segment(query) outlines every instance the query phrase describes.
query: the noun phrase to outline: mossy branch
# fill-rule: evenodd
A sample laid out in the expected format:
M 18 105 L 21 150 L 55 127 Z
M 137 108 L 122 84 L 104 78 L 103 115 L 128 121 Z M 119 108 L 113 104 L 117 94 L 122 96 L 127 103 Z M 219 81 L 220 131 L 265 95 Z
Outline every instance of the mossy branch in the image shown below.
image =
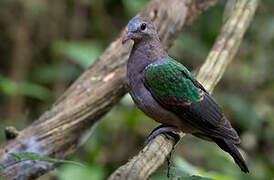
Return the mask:
M 214 45 L 204 63 L 201 67 L 199 72 L 197 78 L 205 87 L 210 92 L 212 92 L 214 88 L 221 78 L 224 72 L 228 65 L 234 57 L 238 49 L 243 36 L 247 29 L 254 15 L 256 9 L 259 3 L 259 0 L 238 0 L 234 8 L 231 9 L 231 12 L 226 12 L 227 18 L 217 39 Z M 144 147 L 139 153 L 131 159 L 124 165 L 117 169 L 107 180 L 144 180 L 148 178 L 156 169 L 162 165 L 168 155 L 169 155 L 173 148 L 174 142 L 171 140 L 166 138 L 162 135 L 158 135 L 155 139 L 151 140 L 149 144 Z

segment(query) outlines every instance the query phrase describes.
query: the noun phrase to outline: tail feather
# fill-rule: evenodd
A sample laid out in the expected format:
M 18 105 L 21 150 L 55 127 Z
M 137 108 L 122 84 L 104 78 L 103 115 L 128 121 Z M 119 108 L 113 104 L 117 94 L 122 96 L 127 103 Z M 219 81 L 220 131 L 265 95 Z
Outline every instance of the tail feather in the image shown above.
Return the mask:
M 249 171 L 247 166 L 242 156 L 235 145 L 230 141 L 225 139 L 213 138 L 213 141 L 223 150 L 229 153 L 233 158 L 235 162 L 240 168 L 243 172 L 248 173 Z

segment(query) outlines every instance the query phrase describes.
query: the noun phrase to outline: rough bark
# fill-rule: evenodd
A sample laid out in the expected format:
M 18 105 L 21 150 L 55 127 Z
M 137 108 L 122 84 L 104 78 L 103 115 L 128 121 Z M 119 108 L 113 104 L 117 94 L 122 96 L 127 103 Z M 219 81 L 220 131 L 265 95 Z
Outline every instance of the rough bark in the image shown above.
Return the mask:
M 65 158 L 76 150 L 86 139 L 91 132 L 91 129 L 102 116 L 111 109 L 112 106 L 119 101 L 122 96 L 127 92 L 125 84 L 125 78 L 126 62 L 132 45 L 121 46 L 121 36 L 113 42 L 112 42 L 102 55 L 98 58 L 96 62 L 81 75 L 78 79 L 57 101 L 53 106 L 31 125 L 23 130 L 13 139 L 6 142 L 0 146 L 0 163 L 4 165 L 2 172 L 4 179 L 34 179 L 57 166 L 55 164 L 37 161 L 27 161 L 16 163 L 16 159 L 9 156 L 8 153 L 33 152 L 56 158 Z M 215 4 L 217 0 L 151 0 L 139 14 L 148 17 L 152 19 L 158 30 L 161 39 L 166 48 L 170 47 L 179 31 L 184 27 L 191 24 L 198 15 Z
M 243 36 L 252 19 L 256 9 L 259 3 L 259 0 L 238 0 L 231 12 L 224 13 L 229 16 L 226 21 L 222 28 L 222 30 L 218 37 L 205 62 L 201 67 L 199 72 L 197 76 L 198 81 L 200 81 L 208 91 L 212 93 L 214 88 L 221 78 L 225 70 L 235 55 L 238 49 Z M 172 150 L 174 145 L 173 140 L 165 138 L 163 135 L 158 135 L 155 139 L 151 140 L 138 154 L 131 159 L 124 165 L 118 168 L 107 180 L 144 180 L 148 178 L 154 171 L 162 165 L 165 160 Z M 185 136 L 183 134 L 181 137 Z

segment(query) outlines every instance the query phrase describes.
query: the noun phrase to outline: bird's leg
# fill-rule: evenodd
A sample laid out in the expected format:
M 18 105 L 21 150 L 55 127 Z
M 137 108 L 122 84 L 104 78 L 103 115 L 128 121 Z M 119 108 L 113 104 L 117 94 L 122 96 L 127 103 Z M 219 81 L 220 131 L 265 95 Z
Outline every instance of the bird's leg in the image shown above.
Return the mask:
M 153 130 L 147 138 L 145 142 L 145 144 L 148 144 L 149 141 L 158 135 L 161 134 L 165 135 L 168 139 L 172 139 L 175 143 L 175 144 L 179 141 L 180 137 L 180 136 L 172 132 L 174 131 L 178 131 L 178 128 L 177 128 L 173 126 L 163 125 L 161 125 L 159 126 Z M 167 176 L 169 179 L 170 175 L 171 159 L 172 151 L 174 150 L 174 146 L 172 150 L 170 153 L 167 158 L 167 163 L 168 167 L 167 172 Z
M 178 128 L 174 127 L 175 126 L 163 125 L 163 124 L 159 126 L 154 129 L 146 139 L 144 145 L 148 144 L 150 140 L 156 137 L 157 135 L 162 134 L 166 136 L 167 138 L 172 140 L 176 143 L 175 144 L 179 141 L 180 137 L 180 136 L 172 132 L 175 131 L 179 131 Z

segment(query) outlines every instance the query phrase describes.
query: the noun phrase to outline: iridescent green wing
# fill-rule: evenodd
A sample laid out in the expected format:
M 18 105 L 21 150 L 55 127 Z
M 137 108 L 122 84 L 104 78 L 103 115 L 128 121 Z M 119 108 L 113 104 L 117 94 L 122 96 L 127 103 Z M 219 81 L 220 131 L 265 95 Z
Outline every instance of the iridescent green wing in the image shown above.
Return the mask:
M 166 59 L 168 60 L 163 60 L 148 66 L 145 71 L 145 81 L 150 90 L 157 94 L 157 98 L 159 98 L 169 104 L 186 104 L 197 103 L 201 97 L 201 93 L 200 88 L 196 86 L 193 82 L 193 78 L 191 74 L 184 66 L 170 58 Z
M 224 117 L 222 111 L 213 98 L 183 65 L 169 58 L 149 65 L 145 70 L 144 75 L 144 79 L 145 85 L 152 95 L 162 106 L 176 114 L 191 125 L 199 130 L 208 136 L 227 138 L 235 142 L 235 143 L 239 141 L 239 137 L 228 121 Z

